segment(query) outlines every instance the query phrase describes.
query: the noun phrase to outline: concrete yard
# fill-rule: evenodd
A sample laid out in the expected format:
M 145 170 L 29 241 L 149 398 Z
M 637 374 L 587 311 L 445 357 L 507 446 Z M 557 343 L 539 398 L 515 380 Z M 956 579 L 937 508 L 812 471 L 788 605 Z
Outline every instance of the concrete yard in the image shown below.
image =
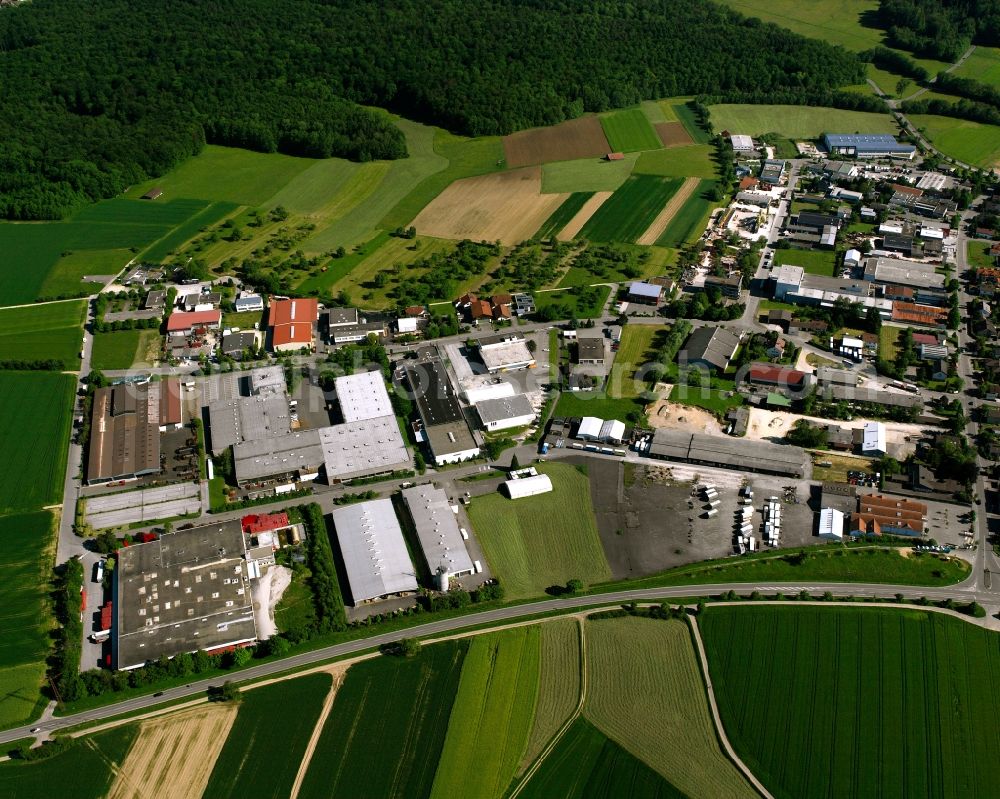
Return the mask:
M 90 497 L 86 500 L 85 521 L 97 530 L 128 525 L 138 522 L 151 521 L 176 517 L 194 513 L 200 513 L 202 509 L 199 484 L 191 482 Z

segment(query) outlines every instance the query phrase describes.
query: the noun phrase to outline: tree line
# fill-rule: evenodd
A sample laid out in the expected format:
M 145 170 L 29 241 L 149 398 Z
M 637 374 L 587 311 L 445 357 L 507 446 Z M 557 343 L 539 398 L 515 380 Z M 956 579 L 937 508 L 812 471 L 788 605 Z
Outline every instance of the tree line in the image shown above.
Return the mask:
M 1000 0 L 880 0 L 877 18 L 879 26 L 887 30 L 889 44 L 923 56 L 948 61 L 955 61 L 973 43 L 991 46 L 1000 46 Z
M 503 134 L 657 97 L 716 92 L 747 98 L 776 94 L 802 98 L 863 80 L 862 65 L 853 54 L 703 0 L 609 0 L 595 5 L 562 0 L 544 3 L 501 0 L 405 0 L 374 4 L 337 0 L 224 0 L 220 2 L 129 0 L 39 2 L 4 10 L 0 18 L 0 73 L 13 77 L 0 85 L 0 216 L 15 219 L 59 218 L 83 203 L 119 194 L 126 186 L 163 174 L 210 143 L 312 157 L 340 156 L 361 161 L 406 156 L 405 139 L 388 115 L 365 106 L 377 106 L 469 135 Z

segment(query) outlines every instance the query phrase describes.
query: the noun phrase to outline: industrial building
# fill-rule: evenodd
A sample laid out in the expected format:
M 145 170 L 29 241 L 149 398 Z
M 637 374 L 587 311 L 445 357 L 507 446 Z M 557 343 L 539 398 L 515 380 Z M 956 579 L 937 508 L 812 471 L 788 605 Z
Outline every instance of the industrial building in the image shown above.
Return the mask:
M 915 261 L 900 258 L 872 257 L 865 261 L 865 279 L 875 283 L 911 287 L 915 289 L 928 289 L 943 294 L 945 289 L 945 276 L 937 272 L 934 264 Z
M 651 283 L 639 281 L 634 281 L 629 285 L 627 297 L 629 302 L 656 305 L 659 301 L 661 297 L 663 287 Z
M 823 137 L 823 144 L 830 155 L 845 155 L 860 158 L 880 158 L 885 157 L 907 159 L 913 159 L 917 149 L 912 145 L 898 143 L 894 136 L 886 134 L 836 134 L 826 133 Z
M 768 185 L 775 186 L 779 184 L 785 172 L 786 164 L 785 160 L 765 160 L 760 176 L 760 182 Z
M 467 422 L 443 363 L 435 356 L 405 365 L 404 372 L 422 423 L 422 435 L 431 452 L 435 465 L 460 462 L 478 456 L 480 449 Z
M 233 445 L 233 459 L 236 482 L 241 487 L 271 483 L 284 483 L 292 481 L 310 481 L 316 479 L 324 462 L 324 455 L 317 430 L 302 430 L 248 440 Z
M 801 266 L 784 265 L 772 271 L 771 279 L 774 283 L 774 299 L 797 304 L 824 307 L 832 307 L 840 300 L 846 300 L 862 306 L 866 309 L 873 308 L 886 320 L 892 318 L 894 303 L 890 299 L 874 296 L 874 289 L 871 283 L 867 281 L 807 274 Z
M 395 416 L 391 415 L 376 417 L 317 429 L 327 483 L 331 484 L 384 474 L 412 467 L 411 459 Z
M 605 339 L 596 337 L 578 337 L 576 346 L 577 348 L 577 363 L 583 365 L 587 364 L 592 365 L 602 365 L 605 361 Z
M 869 457 L 881 457 L 887 454 L 886 428 L 884 423 L 876 421 L 867 421 L 862 428 L 855 429 L 855 436 L 859 443 L 862 454 Z
M 216 308 L 207 310 L 187 312 L 178 311 L 173 313 L 168 317 L 166 329 L 167 334 L 188 334 L 197 329 L 217 329 L 221 326 L 222 312 Z
M 440 590 L 448 590 L 448 578 L 473 574 L 474 565 L 465 545 L 457 520 L 445 492 L 428 484 L 403 489 L 402 494 L 414 526 L 429 572 L 435 579 Z
M 405 541 L 390 499 L 378 499 L 335 508 L 331 514 L 349 586 L 351 604 L 356 606 L 391 597 L 412 594 L 418 590 L 414 568 L 409 556 Z
M 382 373 L 378 370 L 337 377 L 333 383 L 343 422 L 348 423 L 393 415 L 393 408 Z
M 927 506 L 921 502 L 882 495 L 863 495 L 858 498 L 858 511 L 851 516 L 849 532 L 853 535 L 877 535 L 881 534 L 919 536 L 923 534 L 927 510 Z
M 729 136 L 733 151 L 737 153 L 746 153 L 751 152 L 755 149 L 753 142 L 752 137 L 748 135 L 738 134 L 732 134 Z
M 596 417 L 582 417 L 579 424 L 575 437 L 582 440 L 603 443 L 619 444 L 623 442 L 626 430 L 624 422 L 616 420 L 606 420 Z
M 158 390 L 155 396 L 149 391 L 149 385 L 122 384 L 97 389 L 94 393 L 87 473 L 88 485 L 116 480 L 129 479 L 160 472 L 162 468 L 160 450 L 160 396 Z M 179 415 L 179 401 L 176 409 Z
M 182 428 L 183 422 L 180 379 L 172 377 L 167 377 L 158 382 L 147 384 L 151 402 L 156 403 L 158 407 L 158 417 L 157 422 L 160 433 Z
M 797 390 L 808 384 L 807 375 L 803 372 L 787 367 L 783 367 L 765 363 L 752 363 L 747 374 L 747 381 L 753 384 L 765 385 Z
M 163 534 L 155 541 L 130 546 L 119 550 L 114 586 L 115 634 L 112 640 L 113 661 L 117 669 L 129 669 L 144 665 L 148 661 L 199 650 L 211 651 L 256 641 L 257 636 L 243 534 L 239 518 L 228 522 Z
M 660 428 L 656 430 L 646 452 L 650 457 L 687 462 L 722 468 L 801 478 L 807 478 L 811 471 L 809 455 L 799 447 L 745 439 L 736 439 Z
M 527 397 L 522 394 L 516 394 L 512 396 L 485 400 L 478 402 L 475 406 L 484 428 L 489 431 L 521 427 L 529 425 L 534 421 L 535 411 Z
M 845 516 L 842 511 L 832 508 L 824 508 L 820 511 L 818 534 L 820 538 L 835 541 L 843 541 L 844 535 L 844 520 Z
M 387 335 L 387 328 L 385 322 L 375 321 L 363 321 L 357 325 L 349 326 L 331 327 L 328 331 L 328 342 L 337 345 L 366 341 L 371 335 L 381 339 Z
M 536 360 L 529 350 L 523 336 L 507 334 L 503 335 L 489 336 L 479 339 L 477 343 L 480 356 L 489 373 L 494 374 L 502 372 L 533 368 Z
M 728 367 L 738 348 L 741 340 L 739 336 L 720 327 L 712 326 L 703 326 L 695 329 L 689 337 L 681 353 L 686 359 L 687 364 L 700 364 L 722 372 Z
M 313 347 L 315 343 L 315 325 L 318 320 L 318 300 L 311 298 L 298 298 L 283 300 L 272 300 L 268 310 L 268 323 L 271 339 L 271 347 L 275 352 L 292 351 Z
M 252 330 L 224 333 L 221 344 L 221 351 L 223 355 L 237 359 L 241 358 L 244 352 L 253 352 L 259 347 L 259 332 Z
M 249 396 L 211 402 L 208 407 L 211 448 L 213 455 L 219 455 L 230 446 L 282 436 L 290 432 L 290 414 L 287 396 L 282 382 L 282 391 L 266 391 Z

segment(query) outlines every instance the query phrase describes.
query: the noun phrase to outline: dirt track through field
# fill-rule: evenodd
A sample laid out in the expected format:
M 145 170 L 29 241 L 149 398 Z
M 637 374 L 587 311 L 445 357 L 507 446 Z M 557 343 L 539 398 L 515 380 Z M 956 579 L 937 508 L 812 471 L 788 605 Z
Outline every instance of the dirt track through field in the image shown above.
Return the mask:
M 541 168 L 536 166 L 455 181 L 417 215 L 412 224 L 420 234 L 449 239 L 470 239 L 478 241 L 499 241 L 506 245 L 512 245 L 531 238 L 539 228 L 569 195 L 541 193 Z
M 198 799 L 202 796 L 216 761 L 237 714 L 238 704 L 210 704 L 142 723 L 139 733 L 117 775 L 108 799 L 146 799 L 154 796 L 158 799 Z
M 320 715 L 315 724 L 314 729 L 300 763 L 298 771 L 288 799 L 297 799 L 305 776 L 326 722 L 329 716 L 336 695 L 342 683 L 347 670 L 347 665 L 340 668 L 327 669 L 333 678 L 330 690 L 325 700 Z
M 568 121 L 549 127 L 526 130 L 503 137 L 503 146 L 507 166 L 512 168 L 545 163 L 552 161 L 569 160 L 606 155 L 611 149 L 599 118 L 591 116 Z
M 691 136 L 681 122 L 677 121 L 671 122 L 663 122 L 654 124 L 654 127 L 661 141 L 665 148 L 690 145 L 695 143 Z
M 641 245 L 653 245 L 662 235 L 673 218 L 693 193 L 700 182 L 698 178 L 686 178 L 682 185 L 656 217 L 647 229 L 636 242 Z
M 611 196 L 614 192 L 608 191 L 594 193 L 561 231 L 557 234 L 557 239 L 561 241 L 568 241 L 573 239 L 594 214 Z

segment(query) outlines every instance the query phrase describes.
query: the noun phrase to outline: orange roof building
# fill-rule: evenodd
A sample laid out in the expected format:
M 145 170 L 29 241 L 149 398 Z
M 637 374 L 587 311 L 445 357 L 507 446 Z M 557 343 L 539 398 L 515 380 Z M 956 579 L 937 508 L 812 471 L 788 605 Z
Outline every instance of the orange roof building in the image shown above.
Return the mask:
M 217 309 L 212 310 L 185 312 L 175 312 L 170 315 L 167 321 L 167 333 L 188 333 L 197 328 L 217 328 L 221 325 L 222 311 Z
M 297 298 L 286 300 L 276 300 L 271 302 L 268 311 L 268 324 L 271 329 L 271 345 L 274 352 L 290 351 L 313 347 L 315 340 L 315 324 L 318 320 L 318 301 L 314 298 Z
M 928 327 L 943 328 L 947 326 L 947 311 L 940 308 L 899 301 L 893 302 L 892 321 L 921 325 Z

